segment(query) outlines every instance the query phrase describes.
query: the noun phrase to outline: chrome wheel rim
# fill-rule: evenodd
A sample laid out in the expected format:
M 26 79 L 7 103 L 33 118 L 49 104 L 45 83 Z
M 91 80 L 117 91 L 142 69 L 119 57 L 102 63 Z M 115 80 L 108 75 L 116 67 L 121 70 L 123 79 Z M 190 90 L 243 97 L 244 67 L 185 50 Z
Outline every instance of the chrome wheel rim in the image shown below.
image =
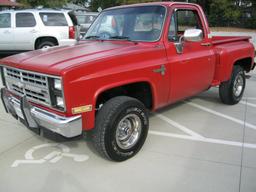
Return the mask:
M 244 85 L 244 81 L 241 71 L 237 76 L 234 82 L 233 91 L 234 95 L 237 97 L 239 97 L 241 94 L 243 90 Z
M 129 114 L 122 118 L 121 120 L 118 124 L 117 126 L 116 135 L 116 140 L 118 147 L 119 147 L 124 150 L 130 149 L 131 148 L 136 145 L 136 144 L 139 140 L 141 134 L 142 128 L 142 124 L 140 119 L 138 115 L 134 114 Z
M 46 45 L 41 48 L 43 49 L 47 49 L 51 47 L 52 46 Z

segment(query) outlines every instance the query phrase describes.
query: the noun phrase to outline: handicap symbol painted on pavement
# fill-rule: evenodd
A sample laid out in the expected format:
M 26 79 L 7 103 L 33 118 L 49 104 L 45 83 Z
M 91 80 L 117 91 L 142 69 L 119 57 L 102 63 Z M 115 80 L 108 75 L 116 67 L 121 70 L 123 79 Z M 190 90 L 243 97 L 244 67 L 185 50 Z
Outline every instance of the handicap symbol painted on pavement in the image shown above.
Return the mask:
M 67 157 L 72 159 L 76 162 L 83 162 L 89 159 L 89 156 L 85 155 L 77 154 L 70 153 L 70 148 L 65 145 L 56 143 L 57 144 L 51 143 L 53 144 L 44 144 L 32 147 L 32 148 L 28 150 L 25 154 L 25 159 L 23 160 L 18 160 L 14 161 L 11 167 L 17 167 L 22 164 L 42 164 L 46 162 L 55 163 L 56 163 L 64 157 Z M 38 150 L 42 149 L 43 148 L 56 148 L 59 150 L 55 150 L 51 152 L 41 159 L 36 159 L 33 157 L 33 153 Z

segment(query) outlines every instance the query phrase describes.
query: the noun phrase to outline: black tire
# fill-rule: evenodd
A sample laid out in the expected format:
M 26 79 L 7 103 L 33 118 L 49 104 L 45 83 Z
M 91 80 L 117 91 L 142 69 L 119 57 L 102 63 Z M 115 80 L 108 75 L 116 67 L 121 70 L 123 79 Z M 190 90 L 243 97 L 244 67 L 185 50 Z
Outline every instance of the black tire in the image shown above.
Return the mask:
M 228 81 L 221 83 L 220 87 L 219 88 L 219 95 L 221 100 L 224 104 L 233 105 L 239 103 L 239 102 L 242 98 L 244 93 L 246 82 L 245 74 L 243 69 L 241 66 L 235 65 L 232 72 L 231 79 Z M 234 91 L 235 87 L 239 87 L 236 85 L 240 85 L 240 91 L 236 92 Z M 237 84 L 239 83 L 237 81 L 238 77 L 241 83 Z
M 92 133 L 92 137 L 94 145 L 97 151 L 104 157 L 111 160 L 119 162 L 124 161 L 134 156 L 142 147 L 146 139 L 148 132 L 149 123 L 148 122 L 148 115 L 146 110 L 143 104 L 139 101 L 133 98 L 124 96 L 118 96 L 107 101 L 103 106 L 98 113 L 96 117 L 96 125 Z M 130 125 L 134 125 L 128 118 L 132 118 L 136 117 L 136 119 L 139 123 L 135 125 L 141 125 L 141 131 L 135 143 L 128 148 L 124 148 L 119 139 L 118 134 L 121 129 L 123 131 L 119 125 L 126 120 L 126 116 L 127 118 L 126 128 Z M 135 130 L 140 130 L 137 128 L 131 132 L 136 133 Z M 137 137 L 129 137 L 133 139 Z M 127 133 L 130 130 L 126 130 Z
M 45 47 L 52 47 L 58 45 L 56 43 L 50 40 L 44 40 L 38 44 L 36 48 L 37 49 L 41 49 Z

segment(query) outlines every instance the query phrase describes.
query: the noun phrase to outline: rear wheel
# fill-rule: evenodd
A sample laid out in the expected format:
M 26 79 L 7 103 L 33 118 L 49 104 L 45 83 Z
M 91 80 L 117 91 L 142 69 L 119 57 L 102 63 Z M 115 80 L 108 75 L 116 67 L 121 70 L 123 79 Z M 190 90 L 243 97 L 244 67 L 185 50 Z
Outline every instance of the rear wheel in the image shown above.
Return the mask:
M 242 67 L 237 65 L 235 65 L 232 72 L 231 79 L 228 81 L 221 83 L 219 90 L 219 93 L 221 101 L 225 104 L 232 105 L 236 104 L 242 99 L 246 83 L 246 80 L 244 71 Z
M 36 48 L 37 49 L 44 49 L 58 45 L 56 43 L 50 40 L 44 40 L 38 44 Z
M 144 143 L 146 139 L 148 131 L 148 116 L 145 108 L 143 104 L 139 101 L 133 98 L 128 97 L 124 96 L 120 96 L 112 99 L 105 103 L 98 113 L 96 119 L 96 125 L 93 131 L 93 140 L 95 147 L 99 153 L 105 157 L 114 161 L 123 161 L 128 159 L 132 157 L 140 150 Z

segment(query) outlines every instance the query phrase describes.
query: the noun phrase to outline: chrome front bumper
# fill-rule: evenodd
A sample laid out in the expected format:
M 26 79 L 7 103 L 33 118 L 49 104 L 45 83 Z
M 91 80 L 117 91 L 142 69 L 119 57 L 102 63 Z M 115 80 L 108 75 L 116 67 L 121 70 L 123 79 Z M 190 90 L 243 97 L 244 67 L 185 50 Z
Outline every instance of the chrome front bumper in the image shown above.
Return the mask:
M 31 105 L 26 99 L 26 97 L 22 97 L 20 100 L 14 97 L 8 92 L 6 88 L 1 88 L 1 98 L 6 111 L 6 112 L 11 114 L 17 119 L 21 119 L 29 129 L 39 129 L 42 127 L 68 138 L 74 137 L 82 134 L 82 120 L 81 115 L 72 117 L 68 117 L 60 116 L 55 114 Z

